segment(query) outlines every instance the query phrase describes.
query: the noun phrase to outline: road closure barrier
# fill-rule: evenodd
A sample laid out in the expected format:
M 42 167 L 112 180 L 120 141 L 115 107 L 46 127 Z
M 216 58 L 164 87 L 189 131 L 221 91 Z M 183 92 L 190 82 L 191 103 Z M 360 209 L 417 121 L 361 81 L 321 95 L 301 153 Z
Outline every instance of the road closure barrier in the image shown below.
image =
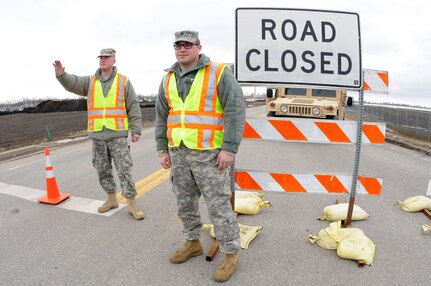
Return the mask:
M 349 193 L 353 178 L 351 175 L 311 174 L 289 173 L 280 173 L 260 171 L 253 171 L 237 169 L 235 173 L 235 181 L 237 189 L 260 191 L 295 193 L 305 193 L 338 194 Z M 356 193 L 370 195 L 380 195 L 381 192 L 383 179 L 363 176 L 358 176 L 359 183 L 356 187 Z
M 363 87 L 364 92 L 380 93 L 384 94 L 388 94 L 389 92 L 389 80 L 388 73 L 387 71 L 383 71 L 367 69 L 363 69 L 364 76 Z
M 64 193 L 60 193 L 58 187 L 54 173 L 53 167 L 50 158 L 50 152 L 48 148 L 45 148 L 45 152 L 46 164 L 45 168 L 46 176 L 46 187 L 47 195 L 42 197 L 38 198 L 38 202 L 42 203 L 51 204 L 58 204 L 63 201 L 70 197 L 70 194 Z
M 357 125 L 357 121 L 327 120 L 299 119 L 277 118 L 247 118 L 245 123 L 244 136 L 245 139 L 271 140 L 274 141 L 294 141 L 314 143 L 342 143 L 351 144 L 356 143 Z M 362 144 L 384 144 L 385 140 L 385 135 L 386 125 L 383 123 L 373 123 L 365 122 L 362 127 Z

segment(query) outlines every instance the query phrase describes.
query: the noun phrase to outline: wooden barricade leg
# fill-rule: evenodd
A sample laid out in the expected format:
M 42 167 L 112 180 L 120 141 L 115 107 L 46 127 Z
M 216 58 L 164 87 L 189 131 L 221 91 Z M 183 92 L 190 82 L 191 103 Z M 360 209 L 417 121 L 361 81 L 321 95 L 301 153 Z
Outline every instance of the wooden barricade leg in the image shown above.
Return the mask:
M 363 260 L 356 260 L 358 268 L 359 267 L 364 267 L 365 263 Z M 345 220 L 342 220 L 342 225 L 344 225 L 344 227 L 349 228 L 351 227 L 351 224 L 346 225 Z M 340 204 L 341 203 L 337 198 L 336 200 L 336 204 Z
M 427 209 L 423 209 L 423 213 L 431 220 L 431 212 Z

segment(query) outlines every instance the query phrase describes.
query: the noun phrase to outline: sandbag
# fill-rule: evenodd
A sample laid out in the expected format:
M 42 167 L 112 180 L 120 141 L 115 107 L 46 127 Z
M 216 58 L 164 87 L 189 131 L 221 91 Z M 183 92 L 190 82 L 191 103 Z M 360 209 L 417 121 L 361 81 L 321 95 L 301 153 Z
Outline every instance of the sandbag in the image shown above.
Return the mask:
M 252 215 L 260 213 L 260 207 L 263 206 L 269 207 L 270 205 L 271 204 L 267 201 L 256 200 L 255 198 L 235 198 L 235 212 L 242 214 L 251 215 Z
M 347 217 L 347 213 L 349 204 L 347 203 L 342 203 L 340 204 L 336 204 L 325 207 L 323 211 L 324 215 L 320 217 L 318 217 L 319 220 L 336 221 L 345 220 Z M 366 219 L 369 215 L 361 208 L 355 204 L 353 207 L 352 218 L 350 219 L 355 220 L 362 220 Z
M 320 231 L 318 235 L 314 235 L 310 234 L 309 237 L 309 241 L 312 243 L 316 243 L 321 247 L 325 249 L 332 250 L 336 250 L 338 246 L 338 244 L 335 239 L 328 234 L 324 229 L 320 230 Z
M 264 198 L 265 192 L 260 193 L 251 191 L 235 191 L 235 199 L 244 198 L 253 198 L 259 201 L 265 201 Z
M 257 235 L 263 228 L 262 226 L 248 226 L 240 224 L 238 224 L 240 229 L 240 243 L 241 247 L 245 250 L 247 250 L 250 243 Z M 205 224 L 204 223 L 203 228 L 211 230 L 209 232 L 211 237 L 216 238 L 214 228 L 212 224 Z
M 350 236 L 355 235 L 362 235 L 364 234 L 362 230 L 357 228 L 341 228 L 341 221 L 336 221 L 338 222 L 333 222 L 329 224 L 329 226 L 321 230 L 318 235 L 309 235 L 309 241 L 312 243 L 317 243 L 321 247 L 325 249 L 332 250 L 336 250 L 340 241 Z
M 352 235 L 340 241 L 337 248 L 337 254 L 340 258 L 363 261 L 366 265 L 371 265 L 373 261 L 375 253 L 375 245 L 373 241 L 364 235 L 356 234 L 357 235 Z
M 408 198 L 402 202 L 397 200 L 397 204 L 400 205 L 402 210 L 408 212 L 416 212 L 421 211 L 425 209 L 431 210 L 431 199 L 425 196 L 416 196 Z
M 240 224 L 239 223 L 240 231 L 240 244 L 242 249 L 247 250 L 250 243 L 257 235 L 263 228 L 262 226 L 247 226 Z
M 422 225 L 422 228 L 424 232 L 429 231 L 431 230 L 431 225 Z

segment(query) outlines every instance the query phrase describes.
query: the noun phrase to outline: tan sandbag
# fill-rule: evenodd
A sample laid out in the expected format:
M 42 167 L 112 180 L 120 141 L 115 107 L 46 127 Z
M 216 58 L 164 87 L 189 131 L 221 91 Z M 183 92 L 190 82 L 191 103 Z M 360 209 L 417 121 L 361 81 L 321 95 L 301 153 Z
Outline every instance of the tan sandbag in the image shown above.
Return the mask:
M 373 261 L 375 253 L 375 245 L 373 241 L 364 235 L 356 234 L 357 235 L 352 235 L 340 241 L 337 248 L 337 255 L 341 258 L 345 259 L 358 260 L 363 261 L 366 265 L 371 265 Z
M 263 228 L 262 226 L 247 226 L 240 224 L 239 223 L 240 231 L 240 240 L 241 248 L 244 248 L 242 249 L 247 250 L 250 243 L 257 235 Z
M 240 229 L 240 243 L 241 247 L 245 250 L 247 250 L 250 243 L 257 235 L 263 228 L 262 226 L 248 226 L 240 224 L 238 224 Z M 203 228 L 208 229 L 211 237 L 216 238 L 215 235 L 214 228 L 212 224 L 203 224 Z
M 264 197 L 265 193 L 266 192 L 257 193 L 259 192 L 247 191 L 235 191 L 235 199 L 244 198 L 253 198 L 259 201 L 265 201 Z
M 321 229 L 318 235 L 309 234 L 309 241 L 312 243 L 316 243 L 321 247 L 325 249 L 332 250 L 336 250 L 338 246 L 338 244 L 335 239 L 328 234 L 323 228 L 322 231 Z
M 363 231 L 361 229 L 357 228 L 341 228 L 340 231 L 339 235 L 339 239 L 338 242 L 339 242 L 352 236 L 363 235 L 365 235 Z
M 261 201 L 257 200 L 254 198 L 236 198 L 235 201 L 235 212 L 242 214 L 251 215 L 252 215 L 260 213 L 260 207 L 264 206 L 269 207 L 270 203 L 267 201 Z
M 431 230 L 431 225 L 422 225 L 422 228 L 424 232 L 429 231 Z
M 321 230 L 318 235 L 309 235 L 309 241 L 312 243 L 317 243 L 321 247 L 325 249 L 332 250 L 336 250 L 340 241 L 350 236 L 355 235 L 359 235 L 364 234 L 362 230 L 357 228 L 341 228 L 341 221 L 336 221 L 338 222 L 333 222 L 329 224 L 329 226 Z
M 332 250 L 336 250 L 338 245 L 337 238 L 338 240 L 338 234 L 341 227 L 341 223 L 342 222 L 339 221 L 331 223 L 330 222 L 329 226 L 324 229 L 321 230 L 317 236 L 315 235 L 309 235 L 309 240 L 311 243 L 315 243 L 315 242 L 321 247 L 325 249 Z
M 431 210 L 431 199 L 425 196 L 419 195 L 421 196 L 416 196 L 408 198 L 402 202 L 397 200 L 397 204 L 400 205 L 402 210 L 408 212 L 416 212 L 421 211 L 425 209 Z
M 347 213 L 349 204 L 347 203 L 342 203 L 340 204 L 336 204 L 325 207 L 323 211 L 324 215 L 320 217 L 318 217 L 319 220 L 336 221 L 345 220 L 347 217 Z M 355 220 L 362 220 L 366 219 L 369 215 L 361 208 L 355 204 L 353 207 L 352 218 L 350 219 Z

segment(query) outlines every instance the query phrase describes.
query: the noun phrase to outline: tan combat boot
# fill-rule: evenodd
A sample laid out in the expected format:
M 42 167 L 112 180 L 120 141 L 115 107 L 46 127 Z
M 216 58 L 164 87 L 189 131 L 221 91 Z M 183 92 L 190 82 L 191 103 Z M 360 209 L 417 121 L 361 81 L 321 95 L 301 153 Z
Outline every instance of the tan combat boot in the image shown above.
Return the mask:
M 181 263 L 186 262 L 189 258 L 200 255 L 203 253 L 203 249 L 201 244 L 199 240 L 187 240 L 187 241 L 181 249 L 176 251 L 175 252 L 171 254 L 169 258 L 172 263 Z
M 140 220 L 144 219 L 144 213 L 140 210 L 136 204 L 135 198 L 133 197 L 131 198 L 126 198 L 128 206 L 128 210 L 129 214 L 133 215 L 134 218 L 138 220 Z
M 118 208 L 119 204 L 117 200 L 116 193 L 117 192 L 108 192 L 107 195 L 107 199 L 103 204 L 103 205 L 98 208 L 98 212 L 100 213 L 104 213 L 112 209 Z
M 236 254 L 225 254 L 224 258 L 222 262 L 217 268 L 215 271 L 214 275 L 214 279 L 217 281 L 221 282 L 228 281 L 231 277 L 237 268 L 239 264 L 238 255 Z

